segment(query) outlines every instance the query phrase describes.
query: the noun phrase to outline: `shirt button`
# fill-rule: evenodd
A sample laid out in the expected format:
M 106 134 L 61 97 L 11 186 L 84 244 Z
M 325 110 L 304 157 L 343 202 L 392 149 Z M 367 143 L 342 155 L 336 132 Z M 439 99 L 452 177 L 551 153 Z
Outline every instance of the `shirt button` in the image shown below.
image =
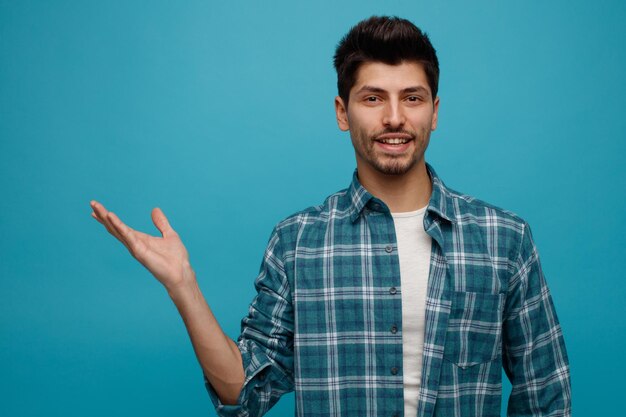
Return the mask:
M 397 375 L 398 373 L 398 368 L 396 367 L 392 367 L 391 370 L 390 369 L 392 375 Z
M 387 245 L 385 248 L 385 250 L 387 253 L 391 253 L 393 251 L 393 247 L 391 245 Z
M 396 334 L 398 330 L 397 326 L 393 325 L 394 326 L 391 326 L 390 330 L 392 334 Z
M 398 292 L 397 291 L 396 287 L 392 287 L 389 289 L 389 293 L 393 295 L 394 295 Z

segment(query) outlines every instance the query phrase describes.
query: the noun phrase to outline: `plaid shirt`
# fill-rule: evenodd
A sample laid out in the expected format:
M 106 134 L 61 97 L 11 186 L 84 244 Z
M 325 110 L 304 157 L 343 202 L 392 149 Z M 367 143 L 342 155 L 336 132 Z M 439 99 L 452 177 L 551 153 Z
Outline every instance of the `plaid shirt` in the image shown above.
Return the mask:
M 246 379 L 237 406 L 222 405 L 208 382 L 206 386 L 221 416 L 262 416 L 284 393 L 295 390 L 297 416 L 400 416 L 404 415 L 400 268 L 393 220 L 386 205 L 363 189 L 355 174 L 349 189 L 330 195 L 322 205 L 299 212 L 278 224 L 271 235 L 256 284 L 257 293 L 243 322 L 239 343 Z M 500 416 L 502 367 L 513 385 L 508 407 L 508 416 L 571 416 L 569 368 L 563 338 L 528 225 L 517 216 L 447 188 L 428 165 L 433 190 L 423 224 L 433 240 L 427 296 L 422 378 L 418 404 L 418 416 Z

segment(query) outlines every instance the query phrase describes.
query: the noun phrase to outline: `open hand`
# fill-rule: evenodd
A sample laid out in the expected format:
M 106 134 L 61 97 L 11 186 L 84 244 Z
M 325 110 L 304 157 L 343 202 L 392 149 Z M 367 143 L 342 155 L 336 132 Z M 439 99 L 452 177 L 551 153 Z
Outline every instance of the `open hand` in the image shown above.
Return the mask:
M 163 212 L 158 208 L 152 209 L 152 221 L 161 233 L 162 237 L 156 237 L 134 230 L 122 222 L 113 212 L 107 211 L 103 205 L 95 201 L 91 201 L 92 217 L 105 226 L 109 233 L 118 239 L 140 263 L 150 271 L 168 290 L 172 289 L 189 281 L 195 279 L 193 271 L 190 265 L 187 251 L 177 233 L 172 228 Z

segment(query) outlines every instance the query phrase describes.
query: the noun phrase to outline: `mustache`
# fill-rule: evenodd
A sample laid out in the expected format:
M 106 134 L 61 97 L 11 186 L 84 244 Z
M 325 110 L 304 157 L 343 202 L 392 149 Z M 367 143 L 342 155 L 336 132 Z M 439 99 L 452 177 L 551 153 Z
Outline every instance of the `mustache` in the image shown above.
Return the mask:
M 371 136 L 372 139 L 376 139 L 383 135 L 394 134 L 408 135 L 409 136 L 413 139 L 414 139 L 418 136 L 417 132 L 411 130 L 403 129 L 399 129 L 387 128 L 380 131 L 376 132 L 372 135 Z

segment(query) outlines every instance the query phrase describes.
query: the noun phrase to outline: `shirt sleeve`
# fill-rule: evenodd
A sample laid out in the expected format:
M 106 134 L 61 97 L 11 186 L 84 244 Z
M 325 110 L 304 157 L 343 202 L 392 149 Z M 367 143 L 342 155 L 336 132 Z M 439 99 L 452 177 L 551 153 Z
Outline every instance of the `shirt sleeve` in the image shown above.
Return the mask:
M 245 380 L 236 405 L 223 405 L 205 377 L 205 383 L 210 397 L 219 416 L 262 416 L 274 405 L 283 394 L 292 391 L 294 383 L 293 372 L 293 339 L 294 321 L 290 287 L 284 267 L 283 255 L 277 230 L 275 229 L 271 235 L 255 285 L 257 294 L 249 308 L 248 314 L 242 321 L 242 332 L 237 343 L 242 356 Z
M 503 366 L 512 386 L 507 413 L 508 417 L 549 416 L 571 416 L 571 394 L 569 365 L 563 337 L 554 307 L 541 267 L 537 251 L 529 227 L 525 223 L 518 256 L 510 283 L 505 310 L 503 329 Z

